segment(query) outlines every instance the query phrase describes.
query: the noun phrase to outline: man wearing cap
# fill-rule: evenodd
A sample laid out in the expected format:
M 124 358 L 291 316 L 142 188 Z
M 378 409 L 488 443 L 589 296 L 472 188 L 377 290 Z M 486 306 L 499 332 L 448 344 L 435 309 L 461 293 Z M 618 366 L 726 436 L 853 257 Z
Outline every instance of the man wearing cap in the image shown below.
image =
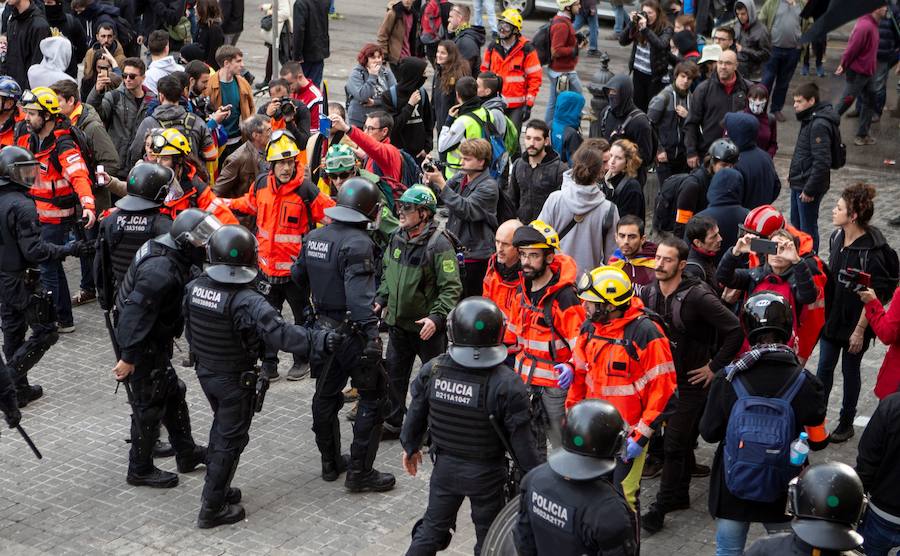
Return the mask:
M 633 514 L 612 477 L 626 436 L 626 425 L 616 408 L 605 400 L 585 400 L 572 407 L 567 415 L 563 428 L 563 448 L 552 454 L 548 462 L 529 472 L 522 480 L 518 520 L 514 530 L 515 545 L 522 556 L 535 556 L 539 554 L 619 554 L 625 556 L 637 554 L 638 546 Z
M 505 329 L 505 318 L 495 303 L 483 297 L 468 297 L 454 308 L 448 319 L 449 350 L 423 365 L 411 388 L 412 399 L 400 438 L 403 448 L 402 465 L 414 477 L 422 460 L 421 448 L 426 432 L 430 432 L 434 469 L 431 475 L 428 506 L 422 520 L 415 527 L 408 555 L 433 554 L 448 547 L 451 528 L 455 528 L 456 515 L 464 498 L 469 497 L 476 534 L 475 555 L 479 554 L 484 537 L 505 502 L 504 487 L 507 477 L 505 444 L 512 449 L 511 456 L 524 473 L 539 465 L 530 428 L 529 404 L 525 386 L 504 363 L 508 351 L 502 341 Z
M 409 387 L 409 380 L 416 355 L 423 364 L 445 351 L 445 328 L 447 316 L 459 300 L 462 293 L 459 264 L 453 243 L 445 231 L 441 230 L 434 218 L 437 207 L 436 197 L 429 187 L 416 185 L 403 193 L 398 202 L 400 229 L 392 235 L 382 261 L 384 271 L 376 299 L 376 312 L 381 312 L 388 329 L 389 339 L 386 358 L 386 365 L 390 383 L 391 411 L 385 420 L 382 439 L 398 439 L 406 407 L 406 397 Z

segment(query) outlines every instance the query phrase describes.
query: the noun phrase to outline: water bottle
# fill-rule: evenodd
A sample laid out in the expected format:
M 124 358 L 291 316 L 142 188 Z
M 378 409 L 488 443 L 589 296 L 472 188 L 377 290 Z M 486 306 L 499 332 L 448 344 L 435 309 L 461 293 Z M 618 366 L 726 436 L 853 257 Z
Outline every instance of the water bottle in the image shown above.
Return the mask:
M 791 464 L 795 466 L 800 466 L 804 464 L 807 458 L 809 450 L 810 450 L 808 442 L 808 434 L 805 432 L 801 432 L 799 438 L 791 444 L 790 457 Z

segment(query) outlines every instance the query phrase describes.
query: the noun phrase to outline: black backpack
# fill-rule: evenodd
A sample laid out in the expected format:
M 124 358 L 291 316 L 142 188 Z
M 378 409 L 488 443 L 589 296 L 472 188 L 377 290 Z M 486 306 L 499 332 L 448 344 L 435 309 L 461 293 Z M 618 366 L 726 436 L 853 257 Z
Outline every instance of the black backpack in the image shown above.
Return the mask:
M 831 169 L 835 170 L 844 167 L 846 163 L 846 157 L 847 153 L 846 146 L 842 141 L 841 132 L 839 127 L 828 120 L 828 123 L 831 129 Z
M 531 43 L 537 52 L 541 65 L 545 66 L 549 64 L 552 56 L 551 51 L 550 30 L 553 23 L 552 19 L 540 27 L 531 39 Z
M 196 156 L 202 160 L 203 154 L 202 145 L 197 144 L 197 140 L 192 131 L 196 127 L 196 123 L 200 121 L 196 115 L 190 112 L 186 112 L 183 118 L 172 120 L 161 120 L 155 115 L 151 116 L 158 122 L 160 128 L 166 129 L 171 128 L 177 129 L 180 132 L 187 138 L 191 148 L 191 152 Z
M 683 173 L 670 176 L 661 184 L 659 192 L 657 196 L 653 216 L 652 226 L 654 231 L 661 232 L 673 232 L 675 228 L 676 220 L 677 201 L 681 191 L 683 183 L 692 175 L 689 173 Z

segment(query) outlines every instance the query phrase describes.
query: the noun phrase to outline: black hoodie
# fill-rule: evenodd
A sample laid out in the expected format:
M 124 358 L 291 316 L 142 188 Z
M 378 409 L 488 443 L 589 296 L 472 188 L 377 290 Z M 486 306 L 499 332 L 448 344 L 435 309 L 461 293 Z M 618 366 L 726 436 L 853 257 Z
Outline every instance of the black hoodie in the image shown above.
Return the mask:
M 30 88 L 27 71 L 32 65 L 39 64 L 43 57 L 39 46 L 41 41 L 51 35 L 49 25 L 45 17 L 33 2 L 30 7 L 21 13 L 8 6 L 11 13 L 8 23 L 7 32 L 8 42 L 6 58 L 0 68 L 0 74 L 11 76 L 24 90 Z
M 545 156 L 535 168 L 531 166 L 527 153 L 515 161 L 509 176 L 508 192 L 511 200 L 516 209 L 517 216 L 521 222 L 530 222 L 537 219 L 547 199 L 551 193 L 561 188 L 564 173 L 568 168 L 566 164 L 561 161 L 555 150 L 548 145 Z
M 800 122 L 800 129 L 789 169 L 788 179 L 791 190 L 799 190 L 813 197 L 820 197 L 830 189 L 832 142 L 839 131 L 840 117 L 834 110 L 831 104 L 826 102 L 820 102 L 813 106 L 795 115 Z
M 73 14 L 67 13 L 62 3 L 59 3 L 53 6 L 45 5 L 45 11 L 47 20 L 50 26 L 59 30 L 62 35 L 69 39 L 72 45 L 72 56 L 69 64 L 65 72 L 77 80 L 78 75 L 78 65 L 84 58 L 87 52 L 87 40 L 84 28 Z
M 601 136 L 611 143 L 618 139 L 628 139 L 637 145 L 642 162 L 638 177 L 638 181 L 642 184 L 646 182 L 646 170 L 655 160 L 654 136 L 649 117 L 636 107 L 633 100 L 633 84 L 630 76 L 621 74 L 613 77 L 603 88 L 617 91 L 615 107 L 611 103 L 601 116 Z M 624 125 L 631 114 L 635 115 Z
M 434 124 L 432 110 L 427 91 L 422 87 L 426 80 L 424 73 L 428 64 L 424 59 L 415 57 L 406 57 L 399 62 L 396 74 L 397 84 L 382 95 L 383 106 L 390 112 L 394 120 L 394 126 L 391 132 L 391 143 L 417 158 L 421 151 L 430 152 L 433 146 L 433 136 Z M 410 96 L 417 90 L 421 93 L 421 100 L 414 106 L 409 104 Z
M 460 56 L 469 62 L 472 76 L 476 76 L 480 73 L 481 55 L 481 47 L 486 43 L 486 32 L 484 27 L 480 26 L 470 26 L 459 31 L 453 36 L 453 40 L 460 52 Z

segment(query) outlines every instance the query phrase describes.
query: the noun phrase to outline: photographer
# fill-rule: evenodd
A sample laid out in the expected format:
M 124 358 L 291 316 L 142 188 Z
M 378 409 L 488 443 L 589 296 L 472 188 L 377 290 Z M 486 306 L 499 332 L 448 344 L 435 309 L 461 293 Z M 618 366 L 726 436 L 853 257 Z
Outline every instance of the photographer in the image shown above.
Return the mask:
M 837 228 L 830 237 L 829 278 L 825 290 L 826 320 L 820 341 L 820 354 L 817 376 L 826 386 L 826 393 L 830 394 L 834 372 L 838 359 L 842 358 L 843 396 L 838 427 L 831 434 L 831 441 L 838 443 L 846 441 L 855 435 L 853 423 L 861 387 L 860 366 L 864 354 L 875 334 L 869 326 L 862 301 L 856 292 L 869 286 L 883 303 L 887 301 L 896 285 L 898 272 L 896 252 L 888 245 L 882 232 L 870 224 L 874 211 L 875 188 L 871 184 L 858 183 L 845 189 L 832 212 L 832 222 Z
M 271 124 L 272 130 L 284 129 L 290 132 L 296 139 L 298 144 L 305 147 L 310 137 L 311 116 L 309 110 L 305 104 L 290 97 L 289 92 L 289 84 L 286 80 L 278 78 L 271 81 L 269 87 L 270 100 L 257 111 L 258 114 L 263 114 L 272 119 Z
M 116 39 L 114 28 L 110 22 L 104 22 L 99 25 L 95 36 L 95 40 L 85 55 L 83 61 L 84 72 L 81 84 L 81 98 L 86 101 L 91 89 L 95 86 L 98 75 L 103 68 L 98 66 L 106 65 L 106 71 L 110 70 L 117 75 L 121 76 L 120 68 L 123 64 L 126 58 L 123 48 Z M 107 62 L 103 65 L 101 61 Z
M 668 21 L 663 15 L 659 4 L 656 0 L 644 0 L 641 4 L 641 12 L 632 12 L 630 22 L 618 40 L 622 46 L 633 45 L 629 63 L 635 93 L 634 102 L 637 107 L 646 113 L 650 101 L 664 86 L 663 77 L 668 75 L 668 57 L 673 30 Z

